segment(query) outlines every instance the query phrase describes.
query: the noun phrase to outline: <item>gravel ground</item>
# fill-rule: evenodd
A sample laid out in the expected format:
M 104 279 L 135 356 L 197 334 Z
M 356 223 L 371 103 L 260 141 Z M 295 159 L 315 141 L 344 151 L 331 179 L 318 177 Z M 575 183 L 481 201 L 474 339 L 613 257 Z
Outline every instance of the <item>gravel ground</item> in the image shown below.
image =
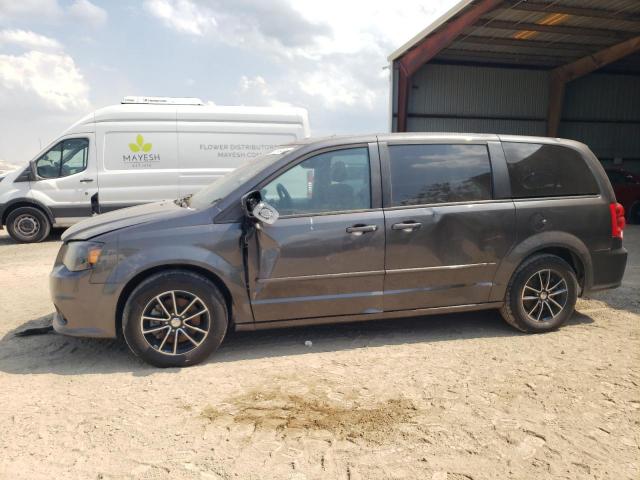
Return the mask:
M 630 259 L 623 287 L 579 302 L 577 314 L 559 331 L 542 335 L 523 335 L 506 326 L 495 311 L 357 324 L 233 334 L 207 363 L 188 369 L 157 370 L 140 362 L 119 342 L 69 338 L 53 334 L 19 338 L 12 335 L 18 329 L 46 322 L 51 312 L 47 276 L 60 243 L 57 239 L 36 245 L 16 245 L 0 231 L 0 479 L 68 478 L 205 479 L 419 478 L 424 479 L 569 478 L 640 479 L 640 227 L 629 227 L 625 233 Z

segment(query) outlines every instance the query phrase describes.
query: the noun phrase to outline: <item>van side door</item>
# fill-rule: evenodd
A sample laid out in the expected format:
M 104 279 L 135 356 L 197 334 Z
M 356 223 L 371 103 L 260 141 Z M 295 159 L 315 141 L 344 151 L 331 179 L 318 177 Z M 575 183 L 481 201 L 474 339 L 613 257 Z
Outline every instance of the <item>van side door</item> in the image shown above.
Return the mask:
M 64 137 L 52 147 L 35 160 L 37 178 L 30 182 L 30 196 L 49 208 L 53 214 L 56 226 L 69 226 L 78 221 L 91 215 L 91 198 L 97 191 L 98 187 L 97 176 L 95 138 L 94 133 L 81 133 Z
M 381 207 L 379 162 L 377 145 L 372 143 L 345 146 L 311 153 L 259 185 L 263 198 L 279 211 L 281 217 L 272 225 L 260 224 L 249 242 L 248 248 L 250 267 L 249 283 L 251 304 L 256 322 L 325 317 L 381 312 L 385 245 L 384 217 Z
M 175 112 L 157 112 L 153 120 L 139 121 L 122 121 L 104 122 L 96 124 L 96 135 L 99 155 L 98 159 L 99 177 L 99 197 L 100 209 L 102 213 L 124 207 L 164 200 L 173 200 L 178 198 L 179 184 L 179 175 L 177 151 L 177 138 Z
M 178 108 L 177 134 L 178 148 L 179 193 L 181 197 L 194 193 L 243 164 L 271 150 L 277 146 L 291 143 L 301 136 L 300 126 L 274 121 L 251 122 L 241 121 L 224 121 L 205 114 Z
M 469 141 L 438 143 L 398 141 L 380 144 L 381 153 L 386 237 L 384 311 L 393 311 L 483 303 L 488 301 L 497 267 L 514 242 L 514 205 L 504 188 L 506 181 L 504 159 L 499 142 Z M 499 176 L 491 175 L 498 170 Z

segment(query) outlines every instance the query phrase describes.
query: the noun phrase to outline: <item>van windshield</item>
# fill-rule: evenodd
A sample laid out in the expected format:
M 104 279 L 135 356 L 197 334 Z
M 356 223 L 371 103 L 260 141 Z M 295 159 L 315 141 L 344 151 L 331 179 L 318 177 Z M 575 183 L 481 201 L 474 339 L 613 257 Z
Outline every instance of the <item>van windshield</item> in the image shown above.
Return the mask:
M 278 148 L 264 155 L 249 160 L 231 172 L 216 180 L 208 186 L 197 192 L 189 199 L 188 204 L 191 208 L 201 209 L 206 208 L 224 198 L 231 193 L 238 187 L 247 181 L 257 173 L 271 164 L 276 162 L 285 155 L 295 150 L 299 146 L 288 146 Z

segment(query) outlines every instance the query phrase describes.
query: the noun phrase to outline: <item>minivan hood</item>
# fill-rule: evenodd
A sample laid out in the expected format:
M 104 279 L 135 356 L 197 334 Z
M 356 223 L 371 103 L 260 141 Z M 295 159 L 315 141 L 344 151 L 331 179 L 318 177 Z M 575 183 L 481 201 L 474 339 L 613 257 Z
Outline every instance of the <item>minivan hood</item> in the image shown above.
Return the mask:
M 169 219 L 183 214 L 189 210 L 181 207 L 171 201 L 170 200 L 141 205 L 133 207 L 121 209 L 115 211 L 94 216 L 88 219 L 82 221 L 74 225 L 65 231 L 61 238 L 63 241 L 76 240 L 85 240 L 116 230 L 161 219 Z

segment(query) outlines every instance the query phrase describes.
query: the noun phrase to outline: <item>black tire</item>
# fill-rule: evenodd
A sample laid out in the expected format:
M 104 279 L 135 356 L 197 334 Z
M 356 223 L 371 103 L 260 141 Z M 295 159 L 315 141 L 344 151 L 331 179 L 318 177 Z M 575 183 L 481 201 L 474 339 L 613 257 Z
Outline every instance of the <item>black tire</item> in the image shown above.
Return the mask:
M 51 224 L 46 214 L 37 208 L 33 207 L 19 207 L 9 212 L 6 220 L 6 224 L 9 235 L 16 241 L 22 243 L 35 243 L 40 242 L 49 236 L 51 228 Z
M 226 333 L 229 324 L 226 302 L 214 284 L 204 277 L 188 271 L 174 270 L 154 275 L 143 281 L 131 294 L 126 303 L 123 314 L 123 331 L 125 340 L 132 352 L 147 362 L 158 367 L 181 367 L 193 365 L 203 361 L 219 347 Z M 197 324 L 181 320 L 193 314 L 194 310 L 181 314 L 179 310 L 188 308 L 186 305 L 194 298 L 198 299 L 192 308 L 208 312 L 194 319 Z M 170 321 L 162 319 L 150 321 L 142 319 L 144 314 L 146 319 L 165 315 Z M 167 309 L 162 311 L 157 299 L 158 295 Z M 183 304 L 176 307 L 170 292 L 177 296 L 177 302 Z M 157 332 L 143 334 L 143 327 L 147 330 L 161 329 Z M 207 330 L 206 336 L 198 332 L 199 327 Z M 194 339 L 201 342 L 197 345 Z M 173 325 L 179 321 L 181 325 Z M 175 343 L 176 349 L 172 350 Z M 172 311 L 171 305 L 175 306 Z
M 574 312 L 578 291 L 578 282 L 573 268 L 561 258 L 551 254 L 539 254 L 526 259 L 518 268 L 513 275 L 507 288 L 504 304 L 500 312 L 505 321 L 518 330 L 528 333 L 540 333 L 555 330 L 567 321 Z M 553 292 L 549 283 L 555 284 L 560 279 L 564 280 L 564 284 L 560 284 Z M 562 293 L 563 285 L 566 285 L 566 293 Z M 562 305 L 562 309 L 550 302 Z M 539 287 L 540 292 L 536 293 Z M 547 278 L 551 279 L 550 283 Z

